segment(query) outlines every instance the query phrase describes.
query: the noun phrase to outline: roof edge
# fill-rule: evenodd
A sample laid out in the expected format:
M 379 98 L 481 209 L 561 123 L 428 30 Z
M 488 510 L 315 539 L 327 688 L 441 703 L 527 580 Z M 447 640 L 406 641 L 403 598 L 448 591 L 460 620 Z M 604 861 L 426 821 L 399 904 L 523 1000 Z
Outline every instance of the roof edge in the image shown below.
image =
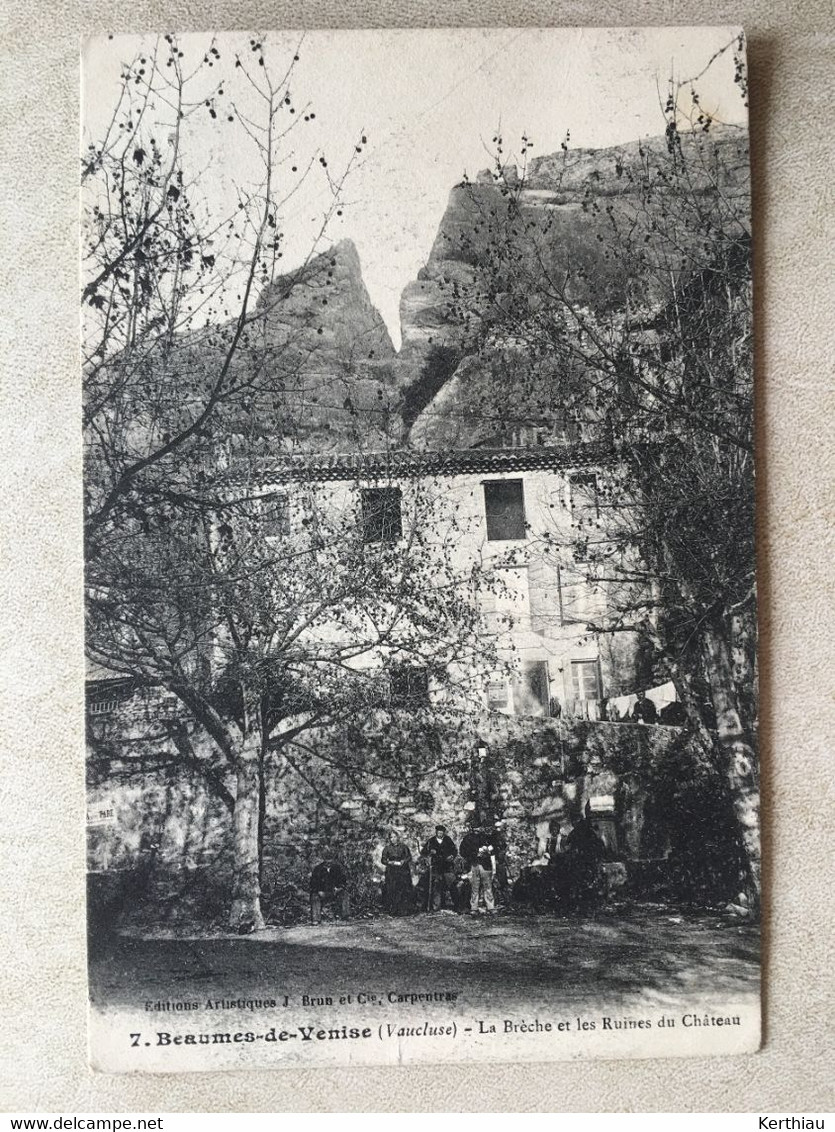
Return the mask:
M 309 454 L 233 460 L 223 478 L 229 484 L 307 481 L 341 481 L 361 479 L 413 478 L 425 476 L 447 476 L 471 473 L 494 473 L 570 468 L 611 462 L 618 455 L 611 445 L 598 442 L 566 446 L 545 446 L 537 448 L 468 449 L 439 451 L 424 451 L 399 449 L 383 452 L 340 454 Z

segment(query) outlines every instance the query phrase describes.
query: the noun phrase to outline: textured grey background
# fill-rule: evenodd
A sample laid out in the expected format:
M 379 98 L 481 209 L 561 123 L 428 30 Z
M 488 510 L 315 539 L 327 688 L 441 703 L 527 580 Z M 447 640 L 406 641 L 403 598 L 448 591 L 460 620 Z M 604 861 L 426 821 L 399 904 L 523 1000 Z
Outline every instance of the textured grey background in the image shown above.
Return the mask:
M 823 0 L 678 3 L 580 0 L 559 5 L 543 0 L 371 0 L 252 3 L 133 0 L 131 4 L 7 0 L 0 14 L 0 183 L 2 187 L 3 402 L 0 406 L 2 594 L 0 605 L 3 769 L 0 827 L 4 906 L 0 973 L 0 1110 L 71 1111 L 190 1110 L 758 1110 L 805 1111 L 833 1109 L 833 767 L 827 742 L 832 722 L 831 648 L 833 592 L 832 500 L 834 308 L 830 261 L 833 211 L 831 88 L 835 72 L 832 4 Z M 582 1062 L 482 1069 L 476 1073 L 452 1067 L 111 1078 L 91 1075 L 86 1066 L 83 910 L 81 651 L 76 226 L 78 43 L 82 32 L 298 26 L 582 25 L 600 24 L 743 23 L 749 34 L 755 186 L 759 437 L 760 569 L 763 615 L 762 680 L 768 904 L 765 974 L 766 1046 L 762 1053 L 741 1058 L 658 1062 Z

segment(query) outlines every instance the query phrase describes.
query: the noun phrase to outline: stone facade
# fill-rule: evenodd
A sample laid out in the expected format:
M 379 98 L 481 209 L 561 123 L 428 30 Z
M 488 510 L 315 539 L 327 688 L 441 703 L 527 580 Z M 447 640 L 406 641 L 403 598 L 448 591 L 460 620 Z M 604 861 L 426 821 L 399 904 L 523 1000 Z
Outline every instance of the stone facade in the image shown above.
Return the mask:
M 675 801 L 682 779 L 691 778 L 701 799 L 711 774 L 680 728 L 580 720 L 517 717 L 493 712 L 457 721 L 429 758 L 425 749 L 402 742 L 409 728 L 398 720 L 396 750 L 391 742 L 391 712 L 380 711 L 376 717 L 305 737 L 311 756 L 302 768 L 291 750 L 270 755 L 265 768 L 262 881 L 267 918 L 288 923 L 305 916 L 307 878 L 326 845 L 335 848 L 350 870 L 355 910 L 372 910 L 379 904 L 380 854 L 388 828 L 398 828 L 413 850 L 415 882 L 419 880 L 418 850 L 440 821 L 459 843 L 473 812 L 504 820 L 512 878 L 541 859 L 548 836 L 570 830 L 571 820 L 589 808 L 611 859 L 625 862 L 630 876 L 640 877 L 647 859 L 675 867 L 684 853 L 710 859 L 711 845 L 680 846 L 682 800 Z M 136 893 L 122 910 L 123 917 L 180 922 L 195 914 L 223 922 L 231 870 L 230 811 L 198 772 L 183 764 L 158 723 L 165 713 L 137 696 L 115 710 L 92 717 L 88 810 L 89 869 L 95 877 L 122 880 Z M 140 745 L 120 742 L 119 737 L 138 737 L 153 725 L 156 730 Z M 350 767 L 363 751 L 365 772 L 360 778 Z
M 558 714 L 600 719 L 605 699 L 649 686 L 649 673 L 643 672 L 635 634 L 600 635 L 588 630 L 589 623 L 604 621 L 612 601 L 606 585 L 589 582 L 589 570 L 583 559 L 583 548 L 605 541 L 613 506 L 611 455 L 595 445 L 533 449 L 469 450 L 445 453 L 401 452 L 363 457 L 312 457 L 293 460 L 273 459 L 247 471 L 249 490 L 284 501 L 288 537 L 292 541 L 292 527 L 304 521 L 302 502 L 313 500 L 318 511 L 352 516 L 361 525 L 367 497 L 387 493 L 397 513 L 398 533 L 405 538 L 412 532 L 436 549 L 454 573 L 464 580 L 478 568 L 483 632 L 495 641 L 500 663 L 496 672 L 466 673 L 457 684 L 475 694 L 475 706 L 536 719 Z
M 393 826 L 402 830 L 415 854 L 439 821 L 459 842 L 473 813 L 505 821 L 512 874 L 542 858 L 546 840 L 589 806 L 612 859 L 637 859 L 648 854 L 643 829 L 649 767 L 682 742 L 680 729 L 604 723 L 606 700 L 643 687 L 637 643 L 627 635 L 601 636 L 586 627 L 606 614 L 609 594 L 587 581 L 576 547 L 606 535 L 611 457 L 594 446 L 567 448 L 282 458 L 227 469 L 228 490 L 247 489 L 270 500 L 270 515 L 280 514 L 280 530 L 265 526 L 265 536 L 289 546 L 313 499 L 317 511 L 338 513 L 361 525 L 369 520 L 366 500 L 388 493 L 387 530 L 370 530 L 371 539 L 419 537 L 436 547 L 455 578 L 467 578 L 477 564 L 480 631 L 494 644 L 495 669 L 465 671 L 452 681 L 426 680 L 424 692 L 404 711 L 391 696 L 365 717 L 304 734 L 304 756 L 290 744 L 267 755 L 263 770 L 262 877 L 267 911 L 278 921 L 303 915 L 306 878 L 326 844 L 336 844 L 352 873 L 357 907 L 374 908 L 384 833 Z M 154 900 L 177 916 L 187 914 L 190 892 L 217 910 L 231 871 L 230 829 L 235 776 L 205 778 L 212 761 L 206 738 L 194 729 L 188 733 L 191 761 L 183 759 L 182 730 L 190 728 L 173 694 L 96 674 L 88 692 L 90 870 L 95 874 L 168 878 Z M 386 674 L 393 658 L 367 653 L 357 662 Z M 652 855 L 666 852 L 670 838 L 655 818 Z

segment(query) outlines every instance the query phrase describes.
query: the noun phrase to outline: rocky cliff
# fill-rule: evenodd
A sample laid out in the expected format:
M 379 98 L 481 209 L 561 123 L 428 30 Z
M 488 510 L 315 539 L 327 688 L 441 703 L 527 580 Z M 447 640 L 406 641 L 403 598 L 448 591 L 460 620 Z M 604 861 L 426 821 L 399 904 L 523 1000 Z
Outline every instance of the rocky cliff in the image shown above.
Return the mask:
M 590 438 L 576 412 L 562 411 L 554 388 L 576 401 L 588 387 L 589 375 L 570 351 L 531 348 L 531 335 L 513 335 L 515 322 L 551 318 L 542 280 L 559 282 L 577 307 L 604 321 L 656 312 L 669 300 L 669 281 L 686 273 L 709 246 L 717 209 L 725 209 L 720 225 L 746 215 L 749 186 L 747 134 L 741 129 L 713 126 L 709 133 L 682 134 L 679 148 L 671 155 L 664 137 L 597 150 L 567 149 L 532 160 L 521 183 L 516 169 L 489 170 L 453 187 L 426 265 L 403 291 L 400 310 L 403 343 L 398 354 L 366 289 L 357 252 L 350 240 L 341 242 L 275 282 L 261 294 L 247 349 L 262 364 L 267 391 L 238 432 L 241 449 L 255 453 L 288 451 L 351 452 L 378 450 L 401 445 L 434 449 L 487 445 L 561 443 Z M 684 184 L 688 215 L 675 216 Z M 679 177 L 676 190 L 671 189 L 673 167 Z
M 486 320 L 496 315 L 496 326 L 512 324 L 498 311 L 504 286 L 519 303 L 520 281 L 528 269 L 530 312 L 542 301 L 536 281 L 547 275 L 565 285 L 572 301 L 601 319 L 624 314 L 627 308 L 653 310 L 665 301 L 668 278 L 686 269 L 687 247 L 673 248 L 663 235 L 675 221 L 684 244 L 710 240 L 709 226 L 700 231 L 698 200 L 713 196 L 704 218 L 708 226 L 714 207 L 746 216 L 749 185 L 747 134 L 741 129 L 715 126 L 709 131 L 682 135 L 680 148 L 672 155 L 663 137 L 598 150 L 568 149 L 532 161 L 521 184 L 515 169 L 487 171 L 453 188 L 426 266 L 404 290 L 401 302 L 402 347 L 396 365 L 409 444 L 420 447 L 518 442 L 542 442 L 540 425 L 555 366 L 564 365 L 560 380 L 574 386 L 584 378 L 573 363 L 553 357 L 532 359 L 524 344 L 507 337 L 488 353 L 473 346 Z M 691 217 L 672 217 L 671 162 L 683 175 Z M 613 253 L 614 233 L 633 242 L 629 256 Z M 576 425 L 569 420 L 557 426 L 558 439 L 576 439 Z M 639 270 L 643 247 L 648 258 L 647 271 Z M 551 440 L 555 430 L 552 404 L 548 429 Z M 518 212 L 511 218 L 508 201 L 518 202 Z M 502 281 L 515 273 L 515 282 Z
M 248 421 L 248 435 L 241 435 L 238 442 L 252 452 L 378 450 L 398 441 L 403 430 L 397 408 L 393 367 L 396 354 L 383 319 L 372 304 L 363 280 L 359 256 L 352 242 L 345 240 L 317 255 L 300 268 L 275 280 L 259 297 L 247 349 L 262 367 L 267 395 L 258 398 L 258 419 Z

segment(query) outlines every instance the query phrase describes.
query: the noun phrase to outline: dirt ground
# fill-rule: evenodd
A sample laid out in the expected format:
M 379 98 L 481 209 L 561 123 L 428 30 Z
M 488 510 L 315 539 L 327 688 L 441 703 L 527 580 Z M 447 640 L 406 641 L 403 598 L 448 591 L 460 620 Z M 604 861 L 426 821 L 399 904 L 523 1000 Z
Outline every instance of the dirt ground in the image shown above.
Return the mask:
M 747 997 L 759 989 L 759 938 L 757 928 L 727 915 L 679 912 L 660 906 L 642 906 L 579 917 L 504 914 L 476 919 L 445 913 L 396 919 L 380 917 L 267 930 L 244 937 L 218 934 L 209 936 L 140 938 L 116 935 L 92 944 L 90 950 L 90 986 L 92 1002 L 100 1007 L 135 1006 L 148 1000 L 184 998 L 356 993 L 359 989 L 406 992 L 426 987 L 452 990 L 469 1003 L 489 1000 L 492 1006 L 534 1007 L 609 1004 L 661 1006 L 682 998 L 704 1007 Z

